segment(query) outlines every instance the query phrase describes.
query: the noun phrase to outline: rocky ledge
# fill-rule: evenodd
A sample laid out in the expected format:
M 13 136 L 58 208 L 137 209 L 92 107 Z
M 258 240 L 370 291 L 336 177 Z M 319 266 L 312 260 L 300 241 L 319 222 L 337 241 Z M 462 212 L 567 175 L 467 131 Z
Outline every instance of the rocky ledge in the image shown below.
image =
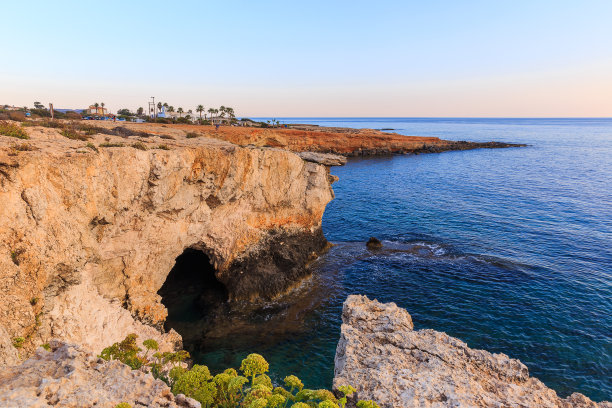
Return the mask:
M 393 303 L 383 304 L 363 296 L 351 295 L 343 304 L 341 336 L 336 350 L 334 387 L 350 384 L 356 388 L 360 399 L 371 399 L 378 402 L 382 408 L 407 408 L 478 407 L 611 408 L 612 403 L 602 402 L 598 404 L 581 394 L 575 393 L 563 399 L 537 379 L 530 377 L 526 365 L 503 354 L 495 354 L 469 348 L 464 342 L 434 330 L 414 330 L 410 314 Z
M 14 364 L 53 337 L 82 345 L 85 349 L 96 352 L 132 333 L 157 340 L 163 350 L 178 347 L 181 339 L 175 332 L 163 333 L 167 311 L 158 292 L 164 284 L 178 257 L 187 250 L 201 251 L 210 262 L 215 279 L 224 287 L 225 295 L 231 300 L 269 299 L 289 289 L 308 273 L 305 265 L 328 246 L 321 229 L 321 221 L 326 205 L 333 197 L 332 183 L 335 179 L 326 165 L 333 157 L 324 156 L 301 158 L 292 152 L 276 148 L 244 147 L 176 129 L 159 128 L 165 133 L 150 133 L 119 127 L 103 134 L 104 128 L 94 128 L 77 138 L 56 128 L 32 126 L 26 128 L 30 139 L 22 140 L 0 135 L 0 364 Z
M 49 351 L 39 348 L 32 357 L 19 365 L 7 368 L 0 372 L 0 406 L 5 408 L 42 407 L 62 407 L 67 408 L 90 407 L 113 408 L 118 404 L 124 402 L 134 407 L 169 408 L 201 408 L 200 403 L 181 394 L 174 396 L 169 388 L 163 381 L 154 379 L 150 374 L 138 370 L 134 370 L 117 360 L 107 361 L 97 357 L 78 346 L 51 340 Z

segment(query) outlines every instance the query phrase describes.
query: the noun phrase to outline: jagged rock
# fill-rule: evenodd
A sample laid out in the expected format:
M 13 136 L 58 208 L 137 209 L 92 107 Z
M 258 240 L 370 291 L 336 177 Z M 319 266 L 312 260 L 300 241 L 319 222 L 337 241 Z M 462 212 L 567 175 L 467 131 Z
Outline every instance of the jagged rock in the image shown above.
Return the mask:
M 609 402 L 595 403 L 583 395 L 576 393 L 563 399 L 537 379 L 529 377 L 528 369 L 524 364 L 503 354 L 494 354 L 481 350 L 470 349 L 464 342 L 434 330 L 414 330 L 410 314 L 393 303 L 383 304 L 364 296 L 350 295 L 344 303 L 342 315 L 341 337 L 336 350 L 334 388 L 349 384 L 357 389 L 359 399 L 373 399 L 383 408 L 423 407 L 428 408 L 457 407 L 489 407 L 594 408 L 612 407 Z
M 134 370 L 119 361 L 106 361 L 90 353 L 84 351 L 81 347 L 57 341 L 50 341 L 50 351 L 39 348 L 33 356 L 20 365 L 6 368 L 0 372 L 0 406 L 7 408 L 38 407 L 52 407 L 75 408 L 90 407 L 113 408 L 121 402 L 128 402 L 132 407 L 173 408 L 201 408 L 200 403 L 183 395 L 174 397 L 170 389 L 163 381 L 154 379 L 150 374 L 138 370 Z
M 328 166 L 340 166 L 344 165 L 348 161 L 346 157 L 334 154 L 319 153 L 313 152 L 301 152 L 297 154 L 299 155 L 303 160 L 316 163 L 321 164 Z
M 131 140 L 111 134 L 95 135 L 88 141 L 69 140 L 56 129 L 28 127 L 30 151 L 12 152 L 13 137 L 0 136 L 0 326 L 0 366 L 15 362 L 15 350 L 10 345 L 12 338 L 23 337 L 27 339 L 20 352 L 23 358 L 53 337 L 73 342 L 94 353 L 134 332 L 142 340 L 154 337 L 165 351 L 180 343 L 180 335 L 159 331 L 168 313 L 158 294 L 176 259 L 187 248 L 199 249 L 207 255 L 214 266 L 216 278 L 226 286 L 231 299 L 268 298 L 286 290 L 308 273 L 304 264 L 328 245 L 321 231 L 321 220 L 326 204 L 334 197 L 328 167 L 304 160 L 292 152 L 274 148 L 242 148 L 227 142 L 203 137 L 187 139 L 182 130 L 163 128 L 173 139 L 160 139 L 153 135 Z M 148 148 L 144 151 L 130 146 L 137 140 Z M 156 149 L 162 140 L 169 150 Z M 111 146 L 121 144 L 125 147 L 103 147 L 104 143 Z M 144 128 L 134 126 L 135 135 Z
M 370 237 L 368 241 L 366 243 L 367 248 L 370 249 L 379 249 L 383 247 L 381 241 L 374 237 Z

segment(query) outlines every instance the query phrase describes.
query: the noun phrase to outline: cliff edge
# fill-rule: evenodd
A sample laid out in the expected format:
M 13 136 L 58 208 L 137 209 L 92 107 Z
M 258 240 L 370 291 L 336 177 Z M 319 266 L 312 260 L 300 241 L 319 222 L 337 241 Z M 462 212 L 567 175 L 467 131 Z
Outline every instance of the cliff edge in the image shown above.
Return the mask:
M 478 407 L 611 408 L 612 404 L 608 402 L 596 403 L 576 392 L 564 400 L 537 379 L 530 377 L 526 365 L 503 354 L 495 354 L 469 348 L 464 342 L 434 330 L 414 330 L 410 314 L 393 303 L 385 304 L 369 300 L 366 296 L 350 295 L 344 303 L 342 317 L 341 336 L 336 350 L 334 388 L 348 383 L 356 388 L 360 399 L 373 399 L 383 408 L 421 407 L 426 408 L 459 407 Z
M 114 135 L 95 133 L 79 140 L 69 138 L 58 129 L 34 126 L 27 128 L 30 139 L 26 141 L 0 135 L 0 365 L 13 364 L 52 338 L 72 342 L 96 352 L 134 332 L 142 339 L 155 338 L 164 350 L 180 346 L 180 337 L 174 332 L 164 333 L 162 329 L 167 312 L 158 293 L 179 255 L 188 249 L 202 251 L 214 268 L 214 278 L 224 286 L 229 299 L 246 300 L 272 297 L 288 289 L 307 273 L 305 264 L 328 246 L 320 226 L 326 204 L 333 198 L 329 168 L 311 157 L 306 160 L 287 150 L 256 147 L 240 147 L 227 142 L 203 137 L 190 138 L 182 131 L 172 135 L 137 133 L 118 127 Z

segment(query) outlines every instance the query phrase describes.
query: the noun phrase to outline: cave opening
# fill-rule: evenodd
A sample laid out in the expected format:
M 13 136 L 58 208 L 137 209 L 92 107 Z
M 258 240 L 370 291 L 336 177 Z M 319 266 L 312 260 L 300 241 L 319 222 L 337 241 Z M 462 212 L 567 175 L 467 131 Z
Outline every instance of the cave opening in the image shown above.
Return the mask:
M 162 302 L 169 312 L 165 324 L 165 330 L 175 329 L 183 338 L 184 344 L 188 349 L 189 344 L 197 341 L 206 330 L 207 322 L 214 317 L 227 302 L 228 298 L 228 290 L 215 276 L 215 270 L 208 255 L 199 249 L 187 248 L 181 255 L 176 258 L 176 262 L 158 293 L 162 298 Z

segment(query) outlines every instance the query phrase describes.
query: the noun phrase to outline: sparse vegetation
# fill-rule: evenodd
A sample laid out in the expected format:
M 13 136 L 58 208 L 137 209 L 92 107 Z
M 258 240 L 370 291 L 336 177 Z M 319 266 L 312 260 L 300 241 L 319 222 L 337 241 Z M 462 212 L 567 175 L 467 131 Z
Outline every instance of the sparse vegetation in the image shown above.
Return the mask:
M 90 142 L 88 142 L 86 146 L 88 148 L 96 152 L 99 152 L 98 148 L 92 143 Z
M 20 263 L 19 257 L 20 253 L 20 251 L 18 251 L 14 250 L 16 251 L 11 251 L 11 259 L 15 265 L 19 265 Z
M 27 132 L 21 127 L 15 124 L 5 121 L 0 121 L 0 135 L 1 135 L 23 139 L 29 139 Z
M 99 144 L 99 147 L 122 147 L 125 145 L 122 143 L 116 143 L 107 142 Z
M 189 132 L 186 134 L 186 138 L 196 138 L 200 136 L 201 135 L 195 132 Z
M 85 141 L 89 139 L 89 137 L 79 132 L 75 129 L 71 127 L 69 127 L 64 129 L 60 132 L 62 136 L 72 140 L 78 140 Z
M 118 404 L 114 407 L 117 408 L 132 408 L 132 407 L 129 403 L 123 402 Z
M 163 134 L 158 136 L 161 137 L 159 138 L 170 140 L 174 140 L 176 139 L 172 136 Z
M 51 347 L 49 343 L 45 343 L 40 346 L 47 351 L 50 351 L 51 349 Z
M 144 354 L 137 344 L 135 334 L 130 334 L 122 341 L 104 349 L 99 357 L 108 360 L 118 359 L 132 368 L 151 372 L 154 377 L 162 380 L 170 386 L 174 394 L 183 394 L 200 402 L 203 407 L 218 408 L 236 408 L 240 407 L 253 408 L 345 408 L 348 399 L 356 390 L 350 386 L 342 386 L 338 388 L 339 398 L 330 391 L 323 389 L 313 390 L 304 388 L 302 381 L 293 374 L 284 378 L 284 385 L 274 384 L 268 375 L 269 365 L 263 356 L 256 354 L 250 354 L 242 362 L 240 369 L 243 375 L 239 375 L 237 370 L 229 368 L 213 377 L 207 366 L 195 364 L 190 369 L 185 362 L 190 356 L 186 351 L 156 353 L 149 357 L 150 352 L 159 350 L 157 342 L 151 339 L 145 340 L 143 344 L 147 350 Z M 380 408 L 373 401 L 359 401 L 357 406 L 361 408 Z
M 38 303 L 39 299 L 36 297 L 34 297 L 30 299 L 30 303 L 33 307 L 34 306 Z
M 32 151 L 36 149 L 29 144 L 27 143 L 22 143 L 20 144 L 14 144 L 10 147 L 13 149 L 17 151 Z
M 163 144 L 160 145 L 156 148 L 163 150 L 170 150 L 170 149 L 167 145 Z
M 147 149 L 146 145 L 144 143 L 140 142 L 137 142 L 133 144 L 130 146 L 136 149 L 146 151 Z
M 18 349 L 19 349 L 23 347 L 25 342 L 25 338 L 23 337 L 16 337 L 12 339 L 13 346 Z

